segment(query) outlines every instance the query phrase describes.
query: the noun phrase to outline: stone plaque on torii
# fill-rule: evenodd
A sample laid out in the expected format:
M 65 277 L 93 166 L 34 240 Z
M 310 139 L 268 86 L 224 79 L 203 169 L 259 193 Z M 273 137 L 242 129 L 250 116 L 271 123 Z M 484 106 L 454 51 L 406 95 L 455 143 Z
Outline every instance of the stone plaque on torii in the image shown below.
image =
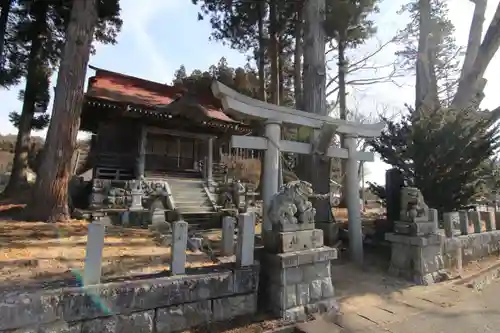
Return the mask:
M 240 148 L 265 150 L 265 159 L 262 189 L 264 219 L 263 230 L 268 231 L 272 228 L 266 214 L 272 196 L 278 192 L 279 178 L 280 152 L 286 152 L 300 154 L 321 154 L 326 158 L 338 157 L 347 160 L 346 180 L 347 186 L 347 200 L 349 223 L 349 233 L 351 254 L 356 261 L 362 262 L 363 251 L 361 221 L 361 210 L 359 192 L 358 161 L 374 161 L 374 153 L 357 151 L 356 138 L 372 138 L 380 136 L 384 126 L 382 123 L 374 124 L 361 124 L 340 120 L 325 116 L 267 103 L 248 97 L 237 92 L 215 80 L 212 85 L 212 90 L 215 96 L 220 99 L 225 112 L 236 119 L 251 119 L 265 122 L 265 137 L 239 136 L 232 136 L 231 143 L 233 148 Z M 287 124 L 312 128 L 314 132 L 314 141 L 309 143 L 281 140 L 281 124 Z M 336 132 L 344 135 L 346 148 L 330 147 L 330 143 Z

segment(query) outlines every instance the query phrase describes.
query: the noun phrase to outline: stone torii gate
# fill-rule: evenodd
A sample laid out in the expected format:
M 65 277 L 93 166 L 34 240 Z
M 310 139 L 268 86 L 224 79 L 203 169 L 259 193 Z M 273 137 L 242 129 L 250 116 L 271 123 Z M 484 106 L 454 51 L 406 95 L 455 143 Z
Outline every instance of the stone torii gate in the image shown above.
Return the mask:
M 263 231 L 271 230 L 270 222 L 266 217 L 266 212 L 272 197 L 278 191 L 279 179 L 280 151 L 301 154 L 311 154 L 318 153 L 322 154 L 327 158 L 337 157 L 347 160 L 346 178 L 349 227 L 350 250 L 352 258 L 360 264 L 363 260 L 361 212 L 359 193 L 358 161 L 374 161 L 374 153 L 356 151 L 356 138 L 372 138 L 380 136 L 384 126 L 382 123 L 374 124 L 359 124 L 267 103 L 248 97 L 237 92 L 215 80 L 212 85 L 212 90 L 215 96 L 221 100 L 225 112 L 236 119 L 251 119 L 265 122 L 265 137 L 239 136 L 232 136 L 231 141 L 232 147 L 265 150 L 265 164 L 262 171 L 263 173 L 262 196 L 264 205 L 263 210 L 264 214 Z M 281 127 L 282 123 L 313 128 L 315 141 L 311 144 L 285 140 L 281 140 Z M 331 139 L 336 132 L 344 135 L 346 148 L 330 147 Z

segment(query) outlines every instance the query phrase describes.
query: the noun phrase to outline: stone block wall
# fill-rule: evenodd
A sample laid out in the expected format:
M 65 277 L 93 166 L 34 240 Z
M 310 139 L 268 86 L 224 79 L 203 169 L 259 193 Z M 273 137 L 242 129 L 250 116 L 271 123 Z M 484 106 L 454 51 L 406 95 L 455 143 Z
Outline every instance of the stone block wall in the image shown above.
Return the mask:
M 0 296 L 0 333 L 14 332 L 19 333 L 165 333 L 183 331 L 191 327 L 205 325 L 211 322 L 224 321 L 240 316 L 251 315 L 256 312 L 259 265 L 255 264 L 249 267 L 238 268 L 233 265 L 219 267 L 208 272 L 204 269 L 195 270 L 197 274 L 115 282 L 83 288 L 79 287 L 31 292 L 6 293 Z
M 500 230 L 457 236 L 446 238 L 443 237 L 442 247 L 443 257 L 445 261 L 446 268 L 452 268 L 456 267 L 459 259 L 461 259 L 457 257 L 461 255 L 462 264 L 465 264 L 482 259 L 489 256 L 500 254 Z

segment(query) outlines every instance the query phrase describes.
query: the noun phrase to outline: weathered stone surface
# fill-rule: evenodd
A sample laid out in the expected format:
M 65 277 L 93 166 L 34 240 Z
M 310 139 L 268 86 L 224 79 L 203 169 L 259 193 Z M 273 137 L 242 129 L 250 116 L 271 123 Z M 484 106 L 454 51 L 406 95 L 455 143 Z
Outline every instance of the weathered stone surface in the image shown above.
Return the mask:
M 53 323 L 34 327 L 26 328 L 21 328 L 13 331 L 9 331 L 9 333 L 81 333 L 82 329 L 81 322 L 74 323 L 58 322 Z M 6 332 L 7 331 L 1 331 Z
M 310 293 L 309 284 L 307 283 L 299 283 L 301 284 L 297 284 L 297 301 L 298 305 L 306 305 L 310 303 Z
M 259 270 L 260 266 L 257 264 L 253 265 L 253 266 L 234 268 L 234 290 L 233 290 L 235 294 L 243 294 L 255 292 L 257 290 L 259 282 Z
M 117 328 L 117 324 L 118 320 L 117 317 L 109 317 L 105 318 L 98 318 L 83 322 L 81 330 L 81 333 L 118 333 Z
M 309 292 L 310 290 L 310 300 L 311 302 L 315 302 L 320 300 L 322 296 L 322 289 L 321 280 L 315 280 L 310 283 Z
M 323 246 L 323 231 L 318 229 L 312 229 L 314 230 L 309 230 L 290 232 L 283 232 L 271 234 L 270 237 L 274 238 L 273 242 L 265 248 L 269 251 L 273 251 L 276 253 L 283 253 L 295 251 L 300 251 L 304 250 L 311 249 Z
M 299 223 L 295 224 L 277 224 L 273 225 L 272 230 L 275 232 L 292 232 L 296 231 L 313 230 L 315 227 L 315 223 Z
M 71 288 L 60 290 L 53 290 L 40 293 L 22 294 L 17 293 L 10 297 L 5 295 L 0 302 L 0 318 L 12 318 L 8 321 L 0 321 L 0 329 L 9 329 L 47 323 L 61 319 L 68 322 L 89 319 L 117 314 L 146 310 L 189 302 L 193 302 L 209 298 L 216 298 L 234 294 L 233 275 L 231 271 L 221 270 L 220 272 L 196 275 L 166 277 L 153 279 L 112 283 L 84 288 Z
M 322 298 L 333 298 L 334 296 L 334 288 L 331 277 L 326 277 L 322 279 L 321 280 Z
M 496 255 L 500 249 L 500 231 L 492 231 L 490 232 L 476 233 L 449 238 L 445 239 L 442 249 L 443 255 L 448 258 L 447 262 L 456 262 L 457 250 L 461 248 L 462 254 L 462 263 L 465 264 L 472 262 L 491 255 Z
M 179 331 L 182 331 L 191 327 L 199 326 L 210 322 L 212 317 L 212 308 L 210 300 L 200 301 L 202 302 L 188 303 L 171 307 L 158 309 L 156 315 L 156 333 L 167 333 Z
M 118 316 L 116 333 L 149 333 L 153 332 L 154 324 L 154 320 L 155 310 L 148 310 L 150 311 L 139 312 L 128 315 L 122 315 Z
M 59 301 L 57 293 L 44 295 L 32 293 L 17 293 L 13 292 L 0 295 L 0 318 L 9 318 L 9 320 L 0 320 L 0 330 L 14 329 L 20 327 L 26 327 L 34 325 L 43 324 L 55 321 L 59 319 L 58 308 L 58 301 Z
M 440 246 L 439 244 L 430 244 L 423 246 L 418 246 L 407 243 L 397 242 L 392 242 L 391 260 L 389 273 L 398 276 L 411 280 L 418 284 L 429 284 L 431 281 L 428 277 L 440 276 L 441 272 L 444 267 Z M 433 282 L 437 282 L 437 280 L 431 280 Z
M 307 317 L 304 306 L 298 306 L 293 308 L 285 310 L 282 312 L 280 314 L 285 321 L 294 322 L 302 322 L 307 320 Z
M 317 262 L 312 264 L 301 266 L 301 267 L 303 271 L 304 278 L 304 282 L 310 282 L 321 278 L 330 277 L 331 275 L 331 266 L 329 261 L 325 261 L 321 262 Z
M 235 317 L 254 313 L 256 312 L 257 302 L 257 296 L 255 293 L 246 295 L 234 296 L 218 299 L 213 300 L 212 307 L 213 305 L 213 317 L 214 321 L 222 321 L 231 319 Z
M 308 250 L 284 253 L 280 254 L 264 254 L 263 258 L 265 267 L 278 267 L 282 268 L 291 267 L 307 264 L 326 261 L 333 260 L 337 258 L 337 249 L 328 247 L 322 247 Z
M 284 310 L 298 306 L 297 294 L 296 289 L 296 285 L 279 285 L 271 284 L 269 290 L 269 299 L 271 308 L 275 309 Z

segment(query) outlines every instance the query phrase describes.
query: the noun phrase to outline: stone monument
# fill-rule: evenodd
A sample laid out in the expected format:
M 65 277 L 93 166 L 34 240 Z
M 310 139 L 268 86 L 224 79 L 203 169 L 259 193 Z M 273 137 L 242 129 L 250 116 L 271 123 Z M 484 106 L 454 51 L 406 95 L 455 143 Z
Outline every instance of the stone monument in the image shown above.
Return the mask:
M 429 212 L 429 210 L 419 189 L 410 187 L 402 187 L 401 192 L 400 213 L 399 220 L 395 221 L 394 226 L 394 233 L 390 233 L 386 234 L 386 239 L 392 243 L 392 251 L 390 269 L 391 274 L 409 279 L 418 284 L 426 285 L 440 280 L 443 275 L 443 270 L 444 266 L 441 251 L 440 238 L 437 232 L 436 224 Z
M 268 296 L 266 305 L 272 313 L 288 321 L 294 322 L 306 320 L 308 315 L 315 313 L 325 313 L 333 310 L 338 312 L 338 307 L 334 297 L 334 289 L 331 279 L 331 260 L 338 258 L 336 249 L 324 246 L 323 241 L 323 231 L 315 228 L 314 220 L 315 216 L 315 210 L 308 198 L 313 197 L 312 185 L 301 180 L 288 183 L 282 186 L 279 192 L 273 196 L 267 214 L 272 226 L 272 230 L 266 232 L 264 236 L 263 275 L 263 294 Z

